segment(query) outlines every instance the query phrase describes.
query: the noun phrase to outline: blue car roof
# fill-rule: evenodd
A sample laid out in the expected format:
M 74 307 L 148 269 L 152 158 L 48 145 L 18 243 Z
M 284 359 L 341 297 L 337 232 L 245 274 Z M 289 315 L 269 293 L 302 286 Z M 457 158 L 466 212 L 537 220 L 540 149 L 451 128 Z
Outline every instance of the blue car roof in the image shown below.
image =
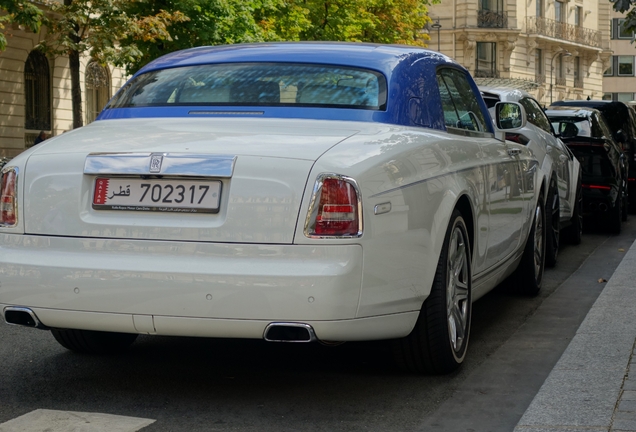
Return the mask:
M 409 58 L 413 60 L 430 58 L 434 58 L 436 63 L 447 63 L 458 65 L 453 59 L 438 52 L 412 46 L 398 45 L 386 45 L 362 43 L 330 42 L 280 42 L 272 43 L 242 44 L 198 47 L 168 54 L 144 66 L 136 75 L 159 69 L 215 63 L 250 62 L 287 62 L 344 65 L 378 70 L 389 77 L 397 64 Z
M 148 64 L 134 75 L 131 80 L 143 74 L 164 69 L 212 64 L 243 63 L 295 63 L 343 66 L 370 70 L 383 74 L 386 79 L 388 96 L 386 106 L 379 110 L 358 109 L 335 107 L 258 106 L 257 112 L 244 107 L 229 105 L 233 109 L 224 113 L 221 105 L 217 105 L 219 112 L 210 112 L 215 116 L 232 116 L 242 109 L 246 111 L 243 115 L 266 117 L 317 119 L 376 122 L 412 126 L 421 126 L 444 130 L 445 126 L 437 83 L 436 72 L 439 67 L 457 68 L 465 73 L 475 94 L 479 95 L 478 89 L 465 68 L 451 58 L 438 52 L 414 46 L 335 42 L 277 42 L 197 47 L 168 54 Z M 190 117 L 193 107 L 186 105 L 178 106 L 114 107 L 107 106 L 96 119 L 100 120 L 147 117 Z M 491 118 L 480 96 L 478 102 L 487 120 L 485 128 L 492 133 Z

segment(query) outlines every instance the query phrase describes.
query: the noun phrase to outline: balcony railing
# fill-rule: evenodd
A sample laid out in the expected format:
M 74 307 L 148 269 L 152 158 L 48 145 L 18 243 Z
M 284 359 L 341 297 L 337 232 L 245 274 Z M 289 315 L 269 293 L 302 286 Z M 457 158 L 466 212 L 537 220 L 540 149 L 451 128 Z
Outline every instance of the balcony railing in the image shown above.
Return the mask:
M 474 75 L 475 78 L 499 78 L 499 74 L 497 70 L 491 69 L 476 69 Z
M 577 88 L 584 88 L 583 79 L 574 78 L 574 87 Z
M 566 86 L 566 78 L 562 77 L 556 77 L 555 80 L 555 85 L 558 86 Z
M 542 17 L 527 17 L 527 34 L 537 34 L 573 42 L 593 47 L 601 47 L 601 33 L 598 31 L 557 21 Z
M 508 28 L 508 19 L 507 12 L 483 10 L 478 10 L 478 27 L 483 28 Z
M 546 80 L 546 76 L 542 74 L 537 74 L 539 73 L 535 74 L 535 82 L 538 84 L 545 84 Z

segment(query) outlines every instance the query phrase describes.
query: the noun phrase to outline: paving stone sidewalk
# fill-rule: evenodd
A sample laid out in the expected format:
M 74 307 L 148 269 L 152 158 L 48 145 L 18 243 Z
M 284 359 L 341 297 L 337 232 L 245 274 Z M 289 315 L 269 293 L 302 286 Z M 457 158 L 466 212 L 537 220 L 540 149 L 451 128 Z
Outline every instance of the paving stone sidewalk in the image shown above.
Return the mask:
M 550 374 L 515 428 L 514 432 L 545 432 L 636 431 L 636 359 L 634 351 L 636 336 L 636 243 L 634 243 L 591 309 L 564 353 Z

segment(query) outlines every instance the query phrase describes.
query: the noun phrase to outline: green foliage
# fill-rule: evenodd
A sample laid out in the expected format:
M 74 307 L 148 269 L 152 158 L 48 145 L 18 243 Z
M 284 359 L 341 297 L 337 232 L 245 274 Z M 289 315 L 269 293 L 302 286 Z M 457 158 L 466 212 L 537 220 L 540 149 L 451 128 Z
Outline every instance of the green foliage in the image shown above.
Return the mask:
M 342 41 L 407 44 L 425 46 L 428 36 L 420 32 L 430 20 L 427 14 L 428 0 L 66 0 L 62 2 L 43 0 L 52 13 L 45 16 L 37 5 L 25 0 L 0 0 L 0 10 L 8 13 L 0 18 L 0 31 L 5 23 L 14 22 L 37 32 L 41 24 L 49 28 L 47 39 L 42 42 L 40 47 L 54 54 L 87 53 L 102 63 L 109 62 L 126 68 L 128 73 L 133 73 L 149 62 L 172 51 L 199 46 L 265 41 Z M 0 32 L 0 51 L 6 47 L 4 36 Z
M 146 15 L 133 15 L 128 13 L 128 9 L 144 2 L 140 0 L 66 0 L 64 4 L 52 2 L 49 4 L 52 12 L 51 17 L 45 23 L 49 29 L 48 38 L 41 44 L 44 49 L 55 54 L 67 54 L 74 51 L 80 53 L 88 52 L 92 57 L 104 63 L 109 62 L 122 66 L 139 59 L 144 53 L 134 44 L 120 44 L 123 40 L 141 41 L 149 43 L 156 43 L 163 40 L 170 40 L 171 36 L 168 27 L 173 23 L 189 21 L 189 18 L 179 11 L 172 12 L 161 9 L 157 9 Z
M 169 14 L 180 14 L 188 18 L 183 20 L 173 19 L 166 23 L 167 36 L 150 39 L 145 38 L 141 35 L 131 33 L 120 39 L 121 46 L 130 49 L 137 50 L 140 55 L 132 61 L 122 61 L 116 58 L 112 59 L 117 64 L 125 65 L 128 72 L 133 73 L 147 63 L 167 53 L 182 49 L 205 45 L 213 45 L 260 41 L 264 40 L 264 30 L 256 24 L 254 17 L 256 9 L 263 6 L 263 2 L 239 0 L 182 0 L 178 2 L 167 0 L 149 0 L 145 1 L 129 2 L 126 12 L 128 16 L 137 17 L 150 16 L 158 10 L 162 10 Z
M 430 20 L 427 14 L 428 1 L 416 0 L 288 0 L 280 4 L 276 14 L 261 19 L 261 25 L 267 30 L 274 33 L 284 40 L 308 40 L 386 43 L 398 43 L 424 46 L 428 36 L 420 32 Z
M 40 8 L 28 1 L 24 0 L 0 0 L 0 13 L 5 12 L 6 14 L 0 15 L 0 51 L 6 50 L 7 41 L 4 32 L 6 23 L 13 23 L 22 26 L 34 32 L 38 32 L 42 23 L 43 13 Z

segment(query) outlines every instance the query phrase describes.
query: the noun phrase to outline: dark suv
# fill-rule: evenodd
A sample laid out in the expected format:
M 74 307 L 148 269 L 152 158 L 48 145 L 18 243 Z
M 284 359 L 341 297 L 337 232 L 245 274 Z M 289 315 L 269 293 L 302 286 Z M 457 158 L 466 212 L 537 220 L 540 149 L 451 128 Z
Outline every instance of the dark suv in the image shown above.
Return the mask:
M 550 120 L 555 131 L 559 134 L 561 139 L 570 149 L 580 162 L 582 171 L 582 185 L 583 213 L 586 218 L 600 218 L 605 221 L 605 226 L 613 233 L 621 233 L 621 223 L 627 219 L 627 206 L 625 156 L 620 145 L 612 138 L 612 134 L 604 118 L 597 109 L 588 108 L 559 106 L 545 111 Z
M 629 201 L 631 211 L 636 211 L 636 111 L 631 107 L 623 102 L 598 100 L 569 100 L 553 102 L 551 106 L 559 106 L 582 107 L 593 108 L 599 110 L 605 119 L 613 135 L 614 140 L 622 146 L 627 164 L 628 174 L 628 196 L 633 197 Z

